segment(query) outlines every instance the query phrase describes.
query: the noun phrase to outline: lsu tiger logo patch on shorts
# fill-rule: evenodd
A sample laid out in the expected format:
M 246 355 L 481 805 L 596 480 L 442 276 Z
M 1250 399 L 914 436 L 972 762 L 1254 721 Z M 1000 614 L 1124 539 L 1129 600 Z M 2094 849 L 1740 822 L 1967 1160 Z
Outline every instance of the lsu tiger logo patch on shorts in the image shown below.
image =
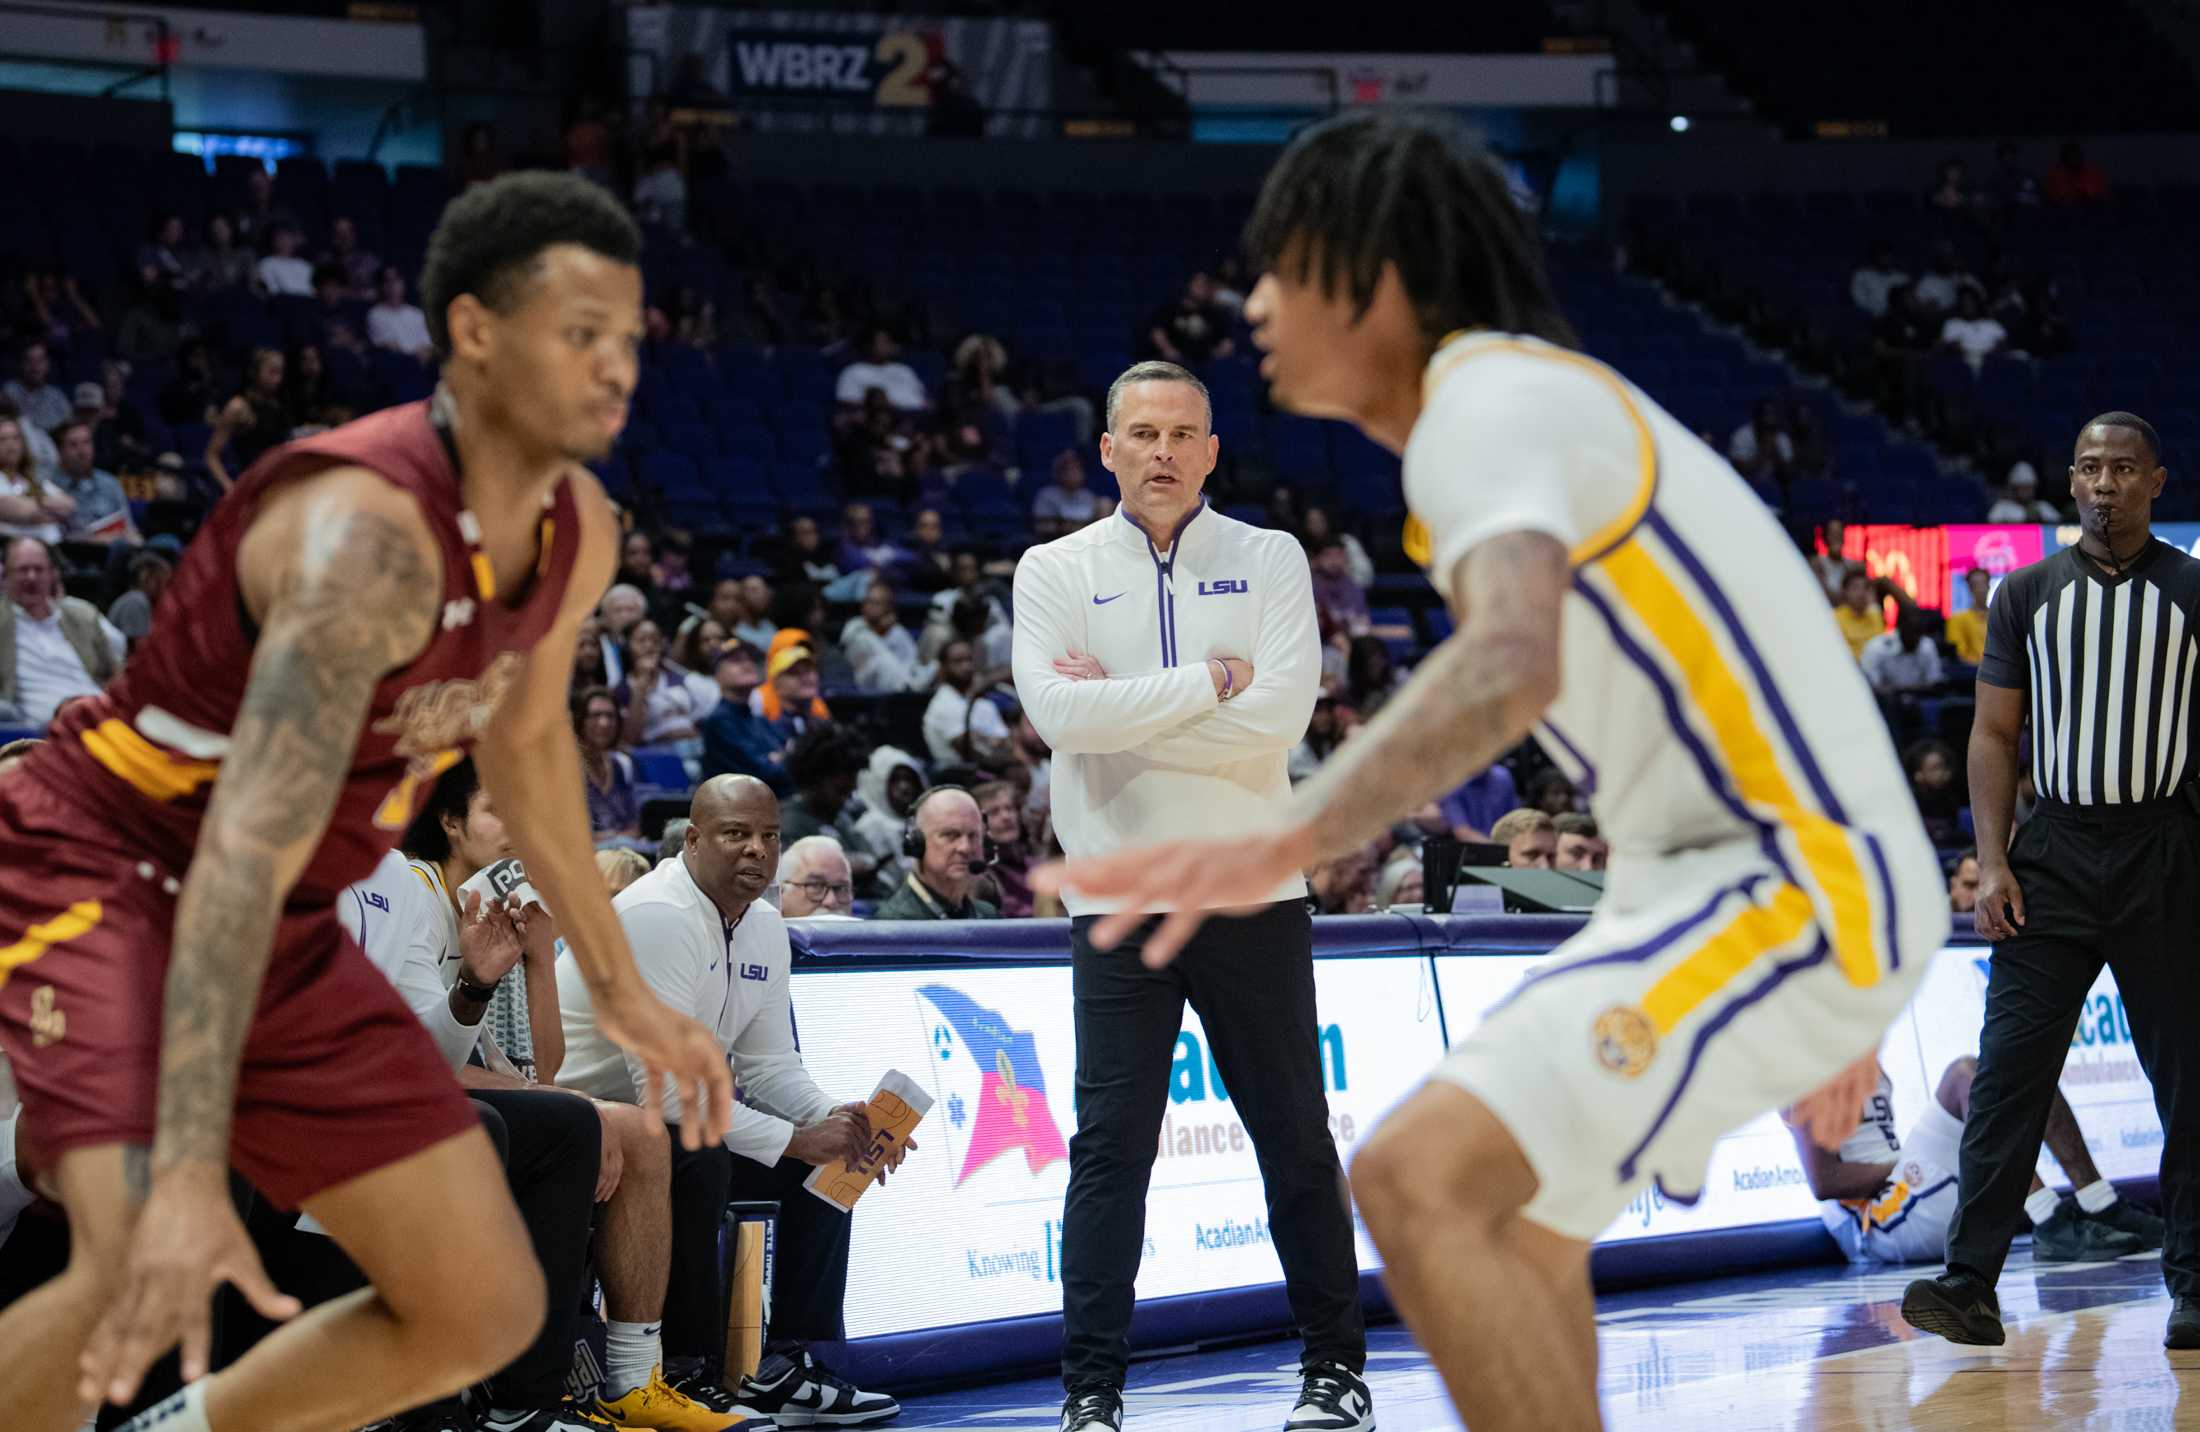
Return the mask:
M 1657 1031 L 1647 1015 L 1632 1006 L 1616 1005 L 1599 1014 L 1594 1022 L 1592 1043 L 1596 1058 L 1603 1067 L 1626 1078 L 1636 1078 L 1646 1071 L 1655 1054 L 1658 1041 Z

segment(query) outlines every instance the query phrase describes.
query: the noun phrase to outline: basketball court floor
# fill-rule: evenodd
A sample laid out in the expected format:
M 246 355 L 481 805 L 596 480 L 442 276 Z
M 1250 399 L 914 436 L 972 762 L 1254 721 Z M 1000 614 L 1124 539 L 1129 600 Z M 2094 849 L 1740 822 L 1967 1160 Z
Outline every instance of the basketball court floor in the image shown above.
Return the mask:
M 1856 1269 L 1824 1264 L 1700 1283 L 1668 1285 L 1600 1297 L 1601 1394 L 1608 1429 L 1840 1432 L 2108 1429 L 2124 1432 L 2200 1427 L 2200 1352 L 2168 1353 L 2159 1344 L 2168 1306 L 2153 1253 L 2111 1263 L 2034 1266 L 2022 1245 L 2013 1253 L 1998 1290 L 2011 1337 L 2003 1348 L 1965 1348 L 1915 1333 L 1898 1316 L 1904 1285 L 1937 1269 Z M 1297 1390 L 1295 1344 L 1280 1342 L 1145 1361 L 1134 1366 L 1126 1396 L 1126 1432 L 1234 1432 L 1278 1427 Z M 1060 1389 L 1051 1378 L 909 1398 L 899 1427 L 1034 1432 L 1058 1426 Z M 1371 1330 L 1368 1377 L 1384 1432 L 1457 1427 L 1433 1367 L 1395 1324 Z

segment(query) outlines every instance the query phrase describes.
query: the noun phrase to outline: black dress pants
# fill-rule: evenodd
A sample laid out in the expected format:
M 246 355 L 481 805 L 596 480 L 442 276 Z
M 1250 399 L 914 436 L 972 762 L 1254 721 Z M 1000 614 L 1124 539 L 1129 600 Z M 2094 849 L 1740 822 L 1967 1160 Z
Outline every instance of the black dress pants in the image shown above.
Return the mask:
M 802 1188 L 812 1166 L 790 1157 L 770 1166 L 736 1155 L 718 1144 L 693 1152 L 681 1147 L 676 1129 L 672 1130 L 672 1264 L 665 1305 L 663 1346 L 666 1358 L 698 1358 L 714 1373 L 723 1367 L 729 1294 L 721 1236 L 728 1203 L 775 1201 L 781 1206 L 774 1228 L 773 1273 L 767 1335 L 771 1346 L 840 1340 L 845 1336 L 844 1309 L 852 1228 L 851 1216 Z
M 2104 964 L 2113 972 L 2139 1062 L 2151 1081 L 2164 1138 L 2159 1177 L 2167 1231 L 2162 1259 L 2165 1282 L 2174 1295 L 2200 1294 L 2200 1002 L 2200 817 L 2183 796 L 2142 805 L 2074 807 L 2044 801 L 2013 841 L 2010 864 L 2024 898 L 2027 919 L 2019 934 L 1993 947 L 1979 1060 L 1961 1147 L 1958 1208 L 1950 1232 L 1948 1262 L 1996 1282 L 2019 1221 L 2055 1090 L 2088 992 Z
M 1127 1368 L 1135 1277 L 1141 1261 L 1148 1187 L 1166 1109 L 1173 1057 L 1187 999 L 1202 1020 L 1214 1062 L 1255 1150 L 1266 1193 L 1270 1228 L 1306 1361 L 1364 1367 L 1365 1339 L 1352 1220 L 1340 1161 L 1330 1131 L 1317 1039 L 1310 917 L 1303 902 L 1288 900 L 1243 917 L 1209 919 L 1172 966 L 1149 971 L 1138 955 L 1150 923 L 1111 952 L 1098 952 L 1089 942 L 1090 916 L 1072 922 L 1077 1130 L 1072 1138 L 1062 1237 L 1064 1384 L 1072 1394 L 1099 1385 L 1121 1388 Z

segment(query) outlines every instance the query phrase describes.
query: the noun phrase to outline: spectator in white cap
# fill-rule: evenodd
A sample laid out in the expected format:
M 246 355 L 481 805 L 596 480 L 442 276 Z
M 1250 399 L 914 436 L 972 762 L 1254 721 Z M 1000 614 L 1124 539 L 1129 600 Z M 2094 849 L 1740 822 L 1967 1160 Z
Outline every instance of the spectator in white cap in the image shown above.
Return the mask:
M 2062 519 L 2054 505 L 2038 497 L 2038 474 L 2031 463 L 2019 460 L 2010 470 L 2003 495 L 1991 507 L 1986 516 L 1988 523 L 2055 523 Z

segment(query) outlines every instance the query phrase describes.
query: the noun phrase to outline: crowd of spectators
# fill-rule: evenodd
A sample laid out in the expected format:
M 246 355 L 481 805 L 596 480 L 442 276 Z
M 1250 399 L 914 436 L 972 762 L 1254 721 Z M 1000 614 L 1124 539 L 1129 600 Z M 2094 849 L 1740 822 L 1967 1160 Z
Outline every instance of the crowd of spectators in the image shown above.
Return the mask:
M 2104 203 L 2108 193 L 2105 175 L 2076 142 L 2064 146 L 2055 162 L 2037 175 L 2025 165 L 2015 144 L 1998 147 L 1995 172 L 1984 187 L 1973 185 L 1966 163 L 1953 157 L 1942 164 L 1926 199 L 1927 226 L 1919 233 L 1875 241 L 1849 280 L 1850 301 L 1870 325 L 1883 402 L 1891 415 L 1915 426 L 1930 399 L 1932 366 L 1944 353 L 1976 376 L 1991 357 L 2044 358 L 2071 351 L 2072 325 L 2057 283 L 2024 270 L 2007 256 L 2001 237 L 2042 207 L 2071 209 Z
M 888 319 L 869 294 L 762 269 L 725 311 L 694 287 L 652 287 L 645 360 L 672 347 L 801 346 L 823 357 L 824 466 L 847 499 L 834 519 L 809 504 L 727 552 L 636 509 L 615 584 L 576 653 L 571 696 L 593 827 L 605 850 L 652 850 L 667 815 L 697 782 L 725 772 L 757 776 L 783 800 L 787 884 L 826 915 L 919 906 L 1023 914 L 1038 910 L 1023 873 L 1052 852 L 1046 747 L 1019 709 L 1008 677 L 1014 544 L 969 535 L 966 482 L 1000 494 L 1032 541 L 1046 541 L 1114 516 L 1112 483 L 1092 466 L 1098 416 L 1090 399 L 982 330 L 912 353 L 901 342 L 924 325 Z M 0 535 L 12 539 L 6 562 L 23 677 L 0 671 L 0 715 L 37 726 L 138 639 L 197 514 L 266 449 L 397 396 L 363 377 L 362 353 L 417 366 L 424 392 L 435 355 L 407 271 L 372 251 L 352 217 L 332 210 L 316 233 L 283 207 L 265 171 L 248 169 L 232 198 L 195 226 L 161 215 L 108 299 L 64 269 L 29 274 L 0 300 L 11 338 L 0 396 Z M 1515 864 L 1587 862 L 1586 800 L 1529 745 L 1398 827 L 1390 838 L 1314 881 L 1324 910 L 1410 906 L 1419 892 L 1418 848 L 1431 835 L 1504 846 Z M 1380 623 L 1370 545 L 1332 509 L 1276 484 L 1264 520 L 1299 537 L 1309 557 L 1323 651 L 1320 695 L 1291 772 L 1304 779 L 1403 685 L 1418 634 Z M 1851 286 L 1859 305 L 1881 316 L 1914 313 L 1973 357 L 1986 355 L 1985 327 L 2046 309 L 2006 275 L 1973 279 L 1945 243 L 1913 278 L 1883 246 Z M 1920 705 L 1966 669 L 1916 612 L 1888 630 L 1884 584 L 1835 580 L 1819 557 L 1841 623 L 1897 730 L 1914 736 Z M 658 115 L 628 144 L 613 113 L 581 106 L 567 135 L 567 165 L 628 194 L 646 222 L 677 235 L 685 226 L 686 143 Z M 1135 348 L 1196 365 L 1229 360 L 1241 341 L 1246 275 L 1229 265 L 1198 274 L 1130 330 Z M 1718 447 L 1760 489 L 1824 470 L 1827 445 L 1808 404 L 1768 396 Z M 214 314 L 242 301 L 282 315 L 281 340 L 240 344 Z M 2064 174 L 2032 187 L 1997 181 L 1995 204 L 2083 201 L 2090 185 Z M 494 133 L 470 132 L 455 177 L 473 183 L 500 168 Z M 2036 478 L 2020 467 L 2000 508 L 2039 512 Z M 971 804 L 916 798 L 939 783 L 966 787 Z M 1515 851 L 1509 836 L 1527 811 L 1547 816 Z M 1033 420 L 1061 446 L 1032 452 Z

